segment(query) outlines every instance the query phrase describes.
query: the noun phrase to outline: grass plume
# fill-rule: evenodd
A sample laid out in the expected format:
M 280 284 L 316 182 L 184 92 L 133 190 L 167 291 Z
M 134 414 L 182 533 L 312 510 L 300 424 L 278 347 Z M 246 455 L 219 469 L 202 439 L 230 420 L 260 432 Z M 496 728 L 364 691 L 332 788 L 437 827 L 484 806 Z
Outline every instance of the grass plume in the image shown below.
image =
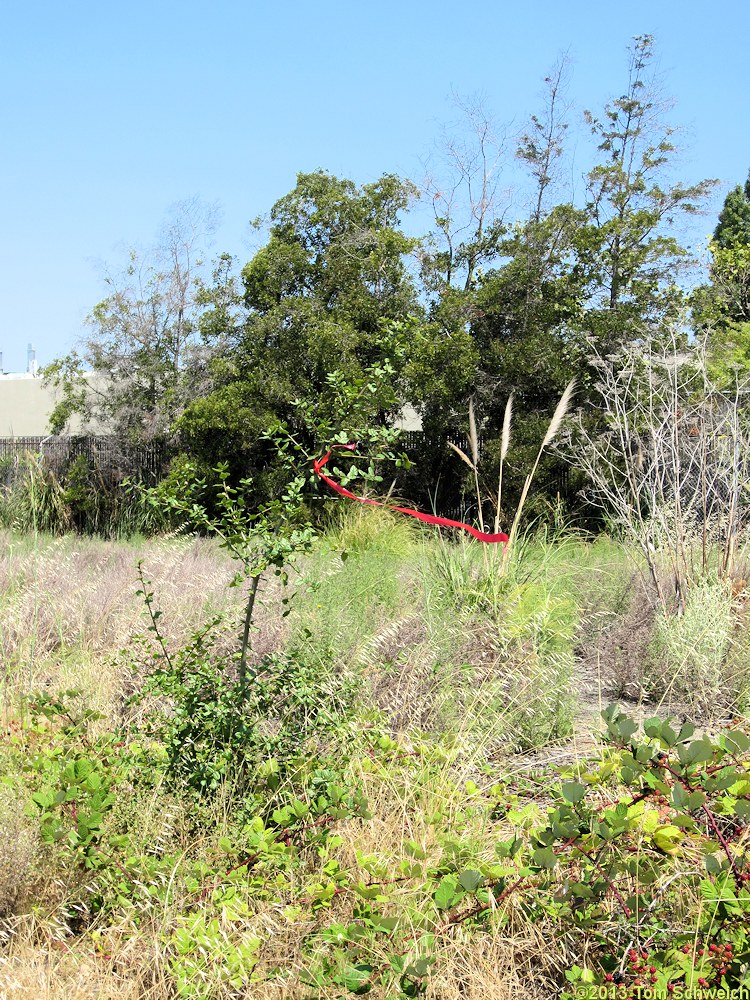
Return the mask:
M 497 534 L 500 529 L 500 519 L 502 496 L 503 468 L 505 459 L 509 450 L 513 400 L 513 393 L 511 393 L 506 403 L 504 414 L 502 429 L 500 457 L 500 465 L 494 530 Z
M 478 473 L 479 451 L 479 441 L 474 410 L 473 399 L 469 400 L 469 442 L 472 456 L 471 460 L 462 449 L 451 441 L 447 442 L 449 446 L 473 472 L 480 530 L 484 533 L 484 528 L 481 493 L 479 483 Z
M 517 535 L 518 527 L 529 489 L 537 470 L 543 451 L 551 442 L 558 432 L 568 410 L 575 387 L 575 378 L 567 385 L 556 407 L 538 452 L 533 466 L 526 478 L 517 509 L 514 517 L 509 536 L 509 540 L 506 546 L 506 554 L 511 548 Z

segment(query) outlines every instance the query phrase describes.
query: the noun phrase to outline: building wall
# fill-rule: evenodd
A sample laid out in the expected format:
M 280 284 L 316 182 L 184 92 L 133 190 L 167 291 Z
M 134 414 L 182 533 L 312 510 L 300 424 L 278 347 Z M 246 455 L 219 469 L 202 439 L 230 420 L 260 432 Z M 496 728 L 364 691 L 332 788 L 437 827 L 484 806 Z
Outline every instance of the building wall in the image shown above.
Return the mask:
M 55 393 L 53 389 L 44 385 L 41 378 L 30 375 L 0 375 L 0 438 L 42 436 L 49 434 L 49 417 L 56 403 Z M 77 434 L 81 428 L 80 420 L 74 418 L 68 433 Z
M 26 374 L 18 375 L 0 375 L 0 438 L 47 436 L 49 432 L 49 417 L 56 403 L 55 389 L 44 385 L 40 377 Z M 421 418 L 412 407 L 406 406 L 395 426 L 407 431 L 421 430 Z M 73 416 L 65 433 L 70 434 L 79 434 L 82 428 L 80 418 Z

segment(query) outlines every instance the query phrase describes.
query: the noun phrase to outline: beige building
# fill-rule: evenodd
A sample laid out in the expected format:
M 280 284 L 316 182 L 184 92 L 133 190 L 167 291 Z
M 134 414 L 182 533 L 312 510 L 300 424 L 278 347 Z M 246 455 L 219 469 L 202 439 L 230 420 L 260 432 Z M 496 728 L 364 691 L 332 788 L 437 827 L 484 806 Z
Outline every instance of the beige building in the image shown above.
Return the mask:
M 39 376 L 28 373 L 20 375 L 0 374 L 0 438 L 43 436 L 49 434 L 49 416 L 56 403 L 51 389 L 45 388 Z
M 29 371 L 20 374 L 4 373 L 0 368 L 0 439 L 11 438 L 44 437 L 50 434 L 49 418 L 57 402 L 56 390 L 51 386 L 46 386 L 36 370 L 36 363 L 29 348 Z M 421 417 L 412 407 L 406 406 L 395 426 L 408 431 L 421 429 Z M 80 417 L 73 415 L 65 434 L 79 434 L 82 427 Z
M 41 376 L 28 372 L 21 374 L 12 374 L 0 373 L 0 438 L 36 437 L 50 435 L 49 418 L 57 400 L 54 388 L 44 385 Z M 73 417 L 68 434 L 79 433 L 81 428 L 80 419 Z

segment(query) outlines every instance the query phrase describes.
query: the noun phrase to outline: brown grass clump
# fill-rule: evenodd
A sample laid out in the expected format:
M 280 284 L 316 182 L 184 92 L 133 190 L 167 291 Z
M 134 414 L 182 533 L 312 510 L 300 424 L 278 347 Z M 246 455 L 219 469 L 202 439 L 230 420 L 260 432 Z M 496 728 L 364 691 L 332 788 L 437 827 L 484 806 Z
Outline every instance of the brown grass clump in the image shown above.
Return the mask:
M 158 936 L 141 935 L 117 942 L 114 936 L 94 943 L 90 938 L 74 940 L 51 939 L 44 942 L 34 939 L 25 928 L 10 945 L 6 955 L 0 958 L 0 998 L 7 1000 L 67 1000 L 166 1000 L 174 994 L 163 974 L 163 957 Z
M 640 701 L 644 696 L 644 667 L 652 634 L 655 615 L 655 595 L 642 575 L 636 573 L 631 576 L 629 588 L 629 598 L 624 609 L 607 613 L 604 618 L 596 619 L 591 615 L 588 634 L 585 643 L 581 642 L 580 651 L 583 670 L 599 673 L 604 695 L 610 699 L 624 698 L 633 701 Z

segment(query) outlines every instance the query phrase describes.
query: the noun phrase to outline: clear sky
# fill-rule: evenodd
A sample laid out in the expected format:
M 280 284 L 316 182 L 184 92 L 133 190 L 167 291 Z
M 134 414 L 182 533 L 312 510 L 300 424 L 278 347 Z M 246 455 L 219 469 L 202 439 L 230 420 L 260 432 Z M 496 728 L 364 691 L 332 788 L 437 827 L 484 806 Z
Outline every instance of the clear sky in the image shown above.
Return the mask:
M 606 4 L 585 0 L 497 0 L 461 4 L 419 0 L 268 2 L 141 0 L 117 3 L 49 0 L 4 1 L 0 6 L 0 341 L 5 370 L 23 371 L 30 340 L 42 365 L 73 344 L 91 307 L 105 294 L 95 262 L 121 260 L 123 244 L 149 243 L 171 203 L 194 196 L 221 204 L 223 221 L 214 246 L 249 259 L 253 242 L 247 223 L 293 187 L 296 173 L 321 168 L 363 183 L 388 170 L 418 179 L 421 162 L 445 122 L 455 117 L 449 95 L 482 92 L 498 119 L 517 129 L 538 105 L 543 77 L 564 49 L 572 59 L 570 97 L 578 108 L 598 109 L 625 90 L 628 42 L 634 34 L 653 33 L 666 91 L 677 101 L 670 120 L 686 129 L 679 175 L 687 181 L 717 176 L 722 183 L 709 216 L 696 222 L 690 237 L 698 241 L 712 231 L 723 194 L 746 177 L 750 162 L 749 76 L 750 7 L 745 0 L 656 0 Z

